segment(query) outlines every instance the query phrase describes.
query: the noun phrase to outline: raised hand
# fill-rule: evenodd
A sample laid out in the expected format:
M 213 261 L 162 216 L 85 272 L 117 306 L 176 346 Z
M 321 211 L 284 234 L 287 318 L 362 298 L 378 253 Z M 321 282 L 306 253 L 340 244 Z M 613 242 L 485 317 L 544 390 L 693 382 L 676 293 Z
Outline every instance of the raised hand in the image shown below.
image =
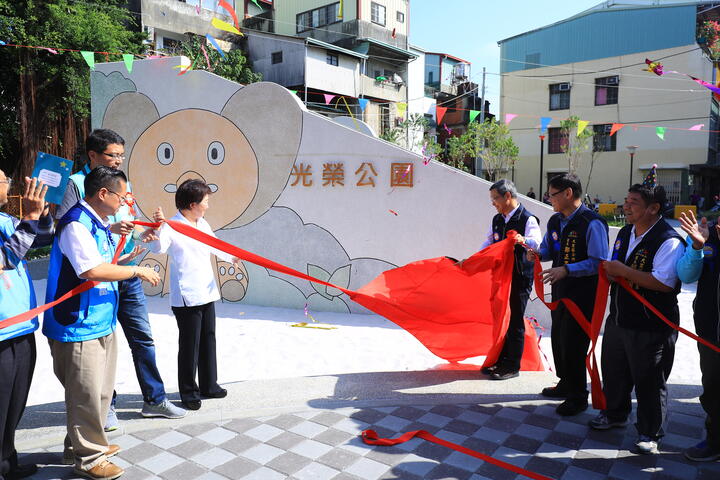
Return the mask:
M 681 228 L 689 235 L 693 242 L 693 246 L 697 251 L 703 247 L 709 236 L 709 230 L 706 217 L 702 217 L 699 224 L 692 210 L 686 212 L 682 212 L 680 215 L 679 220 Z
M 165 222 L 165 218 L 161 207 L 157 207 L 157 208 L 153 213 L 153 221 L 157 223 L 161 223 Z
M 25 177 L 26 187 L 22 198 L 23 220 L 38 220 L 40 216 L 47 213 L 48 208 L 45 202 L 45 196 L 47 192 L 48 186 L 36 178 Z

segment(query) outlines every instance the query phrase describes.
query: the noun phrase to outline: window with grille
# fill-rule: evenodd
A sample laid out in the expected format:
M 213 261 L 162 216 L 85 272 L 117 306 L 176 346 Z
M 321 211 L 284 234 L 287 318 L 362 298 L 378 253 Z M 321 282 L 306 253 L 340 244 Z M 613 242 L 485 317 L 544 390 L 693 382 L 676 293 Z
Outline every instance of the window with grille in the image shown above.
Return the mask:
M 298 34 L 314 28 L 317 28 L 343 21 L 341 17 L 339 17 L 340 10 L 339 5 L 341 3 L 338 2 L 327 5 L 311 10 L 300 13 L 296 15 L 296 30 Z
M 403 12 L 397 11 L 397 15 L 396 18 L 398 23 L 404 23 L 405 21 L 405 15 Z
M 277 64 L 282 63 L 283 59 L 283 54 L 282 50 L 277 52 L 273 52 L 271 55 L 271 60 L 272 64 Z
M 549 110 L 555 110 L 570 109 L 570 83 L 560 83 L 549 85 L 550 99 Z
M 371 22 L 384 26 L 386 25 L 386 10 L 385 6 L 379 4 L 372 1 L 371 6 Z
M 327 64 L 335 66 L 338 66 L 338 55 L 328 52 L 327 51 L 326 62 Z
M 595 79 L 595 106 L 618 104 L 619 76 L 611 76 Z
M 616 151 L 617 134 L 610 136 L 610 132 L 613 124 L 601 124 L 593 126 L 594 133 L 593 142 L 593 151 L 597 152 L 608 151 Z
M 548 128 L 548 154 L 555 154 L 564 153 L 564 151 L 567 147 L 568 141 L 567 135 L 563 132 L 561 128 Z

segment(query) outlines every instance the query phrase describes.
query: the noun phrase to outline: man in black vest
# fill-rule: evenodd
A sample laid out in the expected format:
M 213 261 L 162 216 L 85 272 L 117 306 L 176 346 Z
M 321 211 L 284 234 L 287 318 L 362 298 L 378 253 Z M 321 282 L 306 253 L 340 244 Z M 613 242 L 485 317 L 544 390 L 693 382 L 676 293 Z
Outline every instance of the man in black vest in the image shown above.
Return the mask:
M 510 296 L 510 320 L 503 348 L 495 365 L 483 368 L 482 372 L 495 380 L 503 380 L 519 376 L 521 359 L 524 348 L 524 337 L 525 333 L 524 314 L 532 285 L 533 271 L 533 263 L 527 260 L 521 243 L 525 243 L 532 248 L 538 248 L 542 238 L 537 219 L 518 202 L 516 186 L 510 181 L 503 179 L 490 186 L 490 196 L 492 204 L 498 212 L 493 218 L 489 233 L 481 249 L 505 239 L 508 231 L 513 230 L 517 232 L 515 251 L 515 258 Z
M 604 219 L 581 203 L 582 189 L 579 178 L 573 174 L 563 174 L 551 178 L 548 188 L 550 201 L 556 213 L 548 221 L 547 230 L 539 250 L 541 261 L 552 261 L 552 268 L 542 271 L 543 282 L 552 284 L 552 301 L 566 297 L 576 303 L 588 320 L 591 318 L 598 278 L 597 273 L 599 263 L 607 257 L 608 247 L 608 227 Z M 562 303 L 557 309 L 551 312 L 552 320 L 551 341 L 556 373 L 560 380 L 556 386 L 543 389 L 542 395 L 552 398 L 566 398 L 556 409 L 558 414 L 565 416 L 575 415 L 587 409 L 587 388 L 585 360 L 589 345 L 589 337 Z M 528 259 L 534 259 L 536 252 L 528 251 Z
M 720 280 L 720 239 L 719 232 L 720 226 L 715 222 L 709 226 L 705 217 L 698 224 L 691 210 L 687 215 L 683 212 L 680 217 L 681 228 L 689 235 L 688 245 L 677 265 L 678 277 L 684 283 L 692 283 L 697 281 L 697 293 L 693 306 L 694 312 L 695 330 L 698 336 L 716 345 L 720 345 L 720 316 L 718 284 Z M 691 461 L 714 461 L 720 459 L 720 381 L 720 353 L 698 343 L 703 390 L 700 401 L 706 413 L 706 439 L 683 453 Z
M 638 453 L 646 454 L 657 453 L 657 442 L 664 434 L 662 426 L 666 417 L 667 396 L 666 381 L 672 368 L 677 333 L 622 287 L 616 283 L 612 285 L 610 314 L 606 321 L 602 344 L 603 389 L 607 400 L 607 408 L 589 423 L 592 428 L 602 430 L 625 426 L 631 410 L 631 395 L 634 387 L 637 400 L 637 421 L 635 425 L 639 435 L 635 446 Z M 655 186 L 650 174 L 644 185 L 636 184 L 629 189 L 623 209 L 628 224 L 619 231 L 610 260 L 604 264 L 605 270 L 611 279 L 623 278 L 643 297 L 673 323 L 679 323 L 679 312 L 677 298 L 681 285 L 676 272 L 676 263 L 684 252 L 684 241 L 662 217 L 661 209 L 666 200 L 664 191 Z

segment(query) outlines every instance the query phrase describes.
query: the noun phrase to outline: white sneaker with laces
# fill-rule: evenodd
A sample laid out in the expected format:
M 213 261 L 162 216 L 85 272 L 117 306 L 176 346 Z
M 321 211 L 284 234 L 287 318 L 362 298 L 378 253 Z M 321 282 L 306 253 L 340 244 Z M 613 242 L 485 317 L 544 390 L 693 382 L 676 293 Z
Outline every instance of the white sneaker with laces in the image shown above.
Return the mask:
M 635 445 L 639 454 L 655 454 L 659 453 L 658 448 L 658 442 L 645 435 L 641 435 Z
M 162 402 L 156 405 L 150 404 L 146 402 L 143 405 L 142 411 L 141 413 L 143 417 L 162 417 L 172 419 L 176 419 L 183 418 L 188 412 L 184 409 L 176 406 L 166 398 Z
M 117 430 L 119 427 L 119 421 L 115 410 L 115 406 L 111 404 L 106 418 L 106 422 L 104 428 L 104 432 L 111 432 Z

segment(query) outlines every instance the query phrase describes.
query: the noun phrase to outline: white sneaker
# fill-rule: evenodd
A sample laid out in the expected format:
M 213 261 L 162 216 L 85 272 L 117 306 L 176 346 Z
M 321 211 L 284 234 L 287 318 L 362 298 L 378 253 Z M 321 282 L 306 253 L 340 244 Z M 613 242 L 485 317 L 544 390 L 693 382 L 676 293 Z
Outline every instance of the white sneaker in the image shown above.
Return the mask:
M 645 435 L 641 435 L 635 445 L 638 453 L 643 454 L 658 454 L 658 442 Z
M 183 418 L 188 412 L 184 409 L 176 406 L 166 398 L 162 402 L 156 405 L 153 405 L 146 402 L 143 405 L 142 411 L 141 413 L 143 417 L 162 417 L 172 419 L 176 419 Z
M 115 409 L 115 406 L 111 404 L 108 412 L 104 429 L 105 432 L 111 432 L 117 430 L 119 427 L 119 423 Z

